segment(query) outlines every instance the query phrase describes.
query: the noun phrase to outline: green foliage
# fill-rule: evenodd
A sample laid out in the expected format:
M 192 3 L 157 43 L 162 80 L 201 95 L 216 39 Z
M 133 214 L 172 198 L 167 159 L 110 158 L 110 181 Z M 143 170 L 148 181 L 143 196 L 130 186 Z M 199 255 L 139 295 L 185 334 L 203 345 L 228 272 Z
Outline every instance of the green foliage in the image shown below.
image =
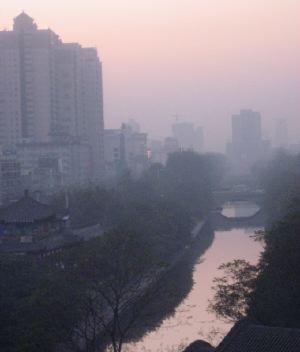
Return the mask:
M 100 223 L 108 232 L 104 236 L 48 257 L 41 259 L 29 257 L 0 257 L 0 338 L 1 352 L 18 352 L 53 351 L 61 344 L 75 351 L 95 352 L 102 342 L 103 333 L 112 343 L 115 351 L 120 351 L 123 343 L 130 330 L 150 315 L 163 304 L 166 311 L 170 312 L 183 293 L 178 284 L 158 292 L 159 285 L 155 285 L 155 280 L 166 266 L 173 262 L 190 240 L 190 232 L 194 219 L 205 215 L 211 206 L 212 190 L 219 183 L 222 172 L 222 159 L 216 155 L 200 155 L 190 152 L 181 152 L 171 156 L 166 166 L 154 165 L 138 180 L 134 180 L 127 176 L 123 177 L 119 185 L 113 189 L 103 189 L 96 187 L 69 191 L 70 213 L 73 227 L 84 227 Z M 64 195 L 59 195 L 52 201 L 58 210 L 64 210 Z M 154 302 L 153 296 L 160 297 Z M 79 349 L 79 342 L 84 346 Z
M 0 339 L 1 351 L 10 352 L 16 352 L 21 350 L 25 352 L 46 351 L 54 351 L 57 346 L 62 344 L 72 350 L 79 350 L 79 341 L 82 345 L 82 351 L 96 351 L 99 346 L 102 337 L 106 335 L 113 339 L 117 346 L 122 345 L 126 333 L 133 325 L 137 316 L 141 316 L 142 312 L 147 303 L 144 299 L 140 306 L 132 304 L 145 294 L 144 287 L 151 280 L 162 265 L 155 257 L 150 245 L 144 238 L 133 233 L 113 231 L 105 236 L 41 260 L 29 257 L 20 258 L 12 257 L 1 257 L 0 265 L 1 269 L 0 274 L 1 291 L 0 298 L 1 313 L 0 326 Z M 125 311 L 128 319 L 124 321 L 120 314 Z
M 214 279 L 214 285 L 213 289 L 215 292 L 214 298 L 210 303 L 209 309 L 214 312 L 215 312 L 218 317 L 233 322 L 239 320 L 246 316 L 249 304 L 250 296 L 255 287 L 258 271 L 258 267 L 244 260 L 233 260 L 235 261 L 220 265 L 219 270 L 224 271 L 224 276 L 220 277 Z
M 69 209 L 71 216 L 72 225 L 74 228 L 91 226 L 99 223 L 103 225 L 106 225 L 110 223 L 110 215 L 109 211 L 113 208 L 117 202 L 117 196 L 114 191 L 109 191 L 103 188 L 95 187 L 88 187 L 90 188 L 76 189 L 72 189 L 68 191 L 69 205 Z M 54 198 L 52 203 L 58 210 L 62 211 L 65 207 L 65 194 L 61 193 Z M 115 213 L 118 211 L 115 208 Z
M 280 222 L 273 226 L 271 230 L 267 231 L 264 236 L 265 246 L 265 250 L 257 266 L 253 266 L 243 261 L 236 261 L 222 265 L 220 269 L 225 270 L 225 276 L 215 279 L 215 284 L 214 288 L 216 292 L 213 300 L 210 305 L 210 309 L 219 316 L 228 320 L 235 321 L 240 319 L 245 316 L 250 316 L 268 325 L 295 327 L 300 328 L 300 284 L 299 280 L 300 272 L 300 212 L 296 211 L 287 215 Z
M 180 204 L 192 214 L 205 215 L 212 205 L 212 191 L 217 185 L 222 174 L 220 171 L 222 167 L 221 159 L 214 155 L 202 155 L 189 151 L 184 151 L 171 154 L 167 162 L 163 179 L 165 192 L 166 196 L 170 198 L 173 202 Z
M 268 232 L 265 237 L 266 245 L 266 249 L 262 257 L 260 264 L 261 270 L 255 285 L 255 289 L 251 298 L 250 313 L 263 322 L 270 324 L 294 327 L 300 328 L 300 283 L 299 279 L 300 275 L 300 212 L 298 211 L 288 215 Z
M 28 257 L 21 258 L 7 257 L 0 257 L 0 268 L 0 304 L 1 308 L 0 331 L 0 339 L 1 351 L 10 352 L 25 351 L 23 352 L 48 351 L 52 351 L 57 344 L 67 339 L 73 325 L 76 313 L 76 305 L 73 299 L 75 289 L 75 285 L 71 285 L 55 273 L 56 269 L 51 265 L 50 267 L 47 262 L 42 262 L 34 258 Z
M 246 315 L 253 317 L 268 325 L 292 327 L 300 328 L 300 201 L 300 156 L 291 156 L 281 153 L 274 159 L 263 173 L 262 180 L 266 190 L 266 206 L 272 220 L 278 220 L 263 234 L 259 233 L 265 244 L 265 249 L 256 268 L 242 261 L 237 261 L 222 266 L 226 275 L 215 280 L 215 286 L 216 294 L 214 300 L 211 304 L 211 308 L 220 316 L 232 320 L 236 320 Z
M 96 351 L 102 341 L 98 339 L 106 335 L 112 344 L 115 351 L 120 351 L 127 335 L 131 329 L 135 326 L 136 320 L 142 316 L 148 301 L 143 298 L 147 293 L 148 286 L 155 277 L 161 266 L 160 262 L 156 259 L 151 248 L 144 238 L 134 233 L 113 231 L 104 237 L 98 238 L 72 250 L 68 255 L 67 263 L 74 261 L 73 270 L 74 277 L 81 282 L 82 288 L 81 298 L 77 305 L 81 313 L 80 323 L 74 326 L 73 336 L 79 336 L 84 345 L 84 350 Z
M 146 217 L 151 218 L 155 223 L 153 208 L 168 207 L 169 212 L 178 212 L 180 208 L 184 218 L 188 215 L 199 217 L 205 215 L 212 205 L 212 191 L 221 181 L 225 165 L 223 157 L 216 154 L 201 155 L 190 151 L 185 151 L 171 154 L 165 166 L 155 164 L 147 170 L 139 180 L 133 180 L 129 175 L 125 175 L 114 189 L 103 189 L 96 187 L 69 191 L 69 199 L 71 219 L 73 227 L 83 227 L 99 223 L 107 227 L 114 227 L 128 223 L 134 224 L 133 217 L 138 221 L 141 216 L 144 221 Z M 59 209 L 64 209 L 64 195 L 59 195 L 52 203 Z
M 257 172 L 260 182 L 266 193 L 265 200 L 265 205 L 268 215 L 270 224 L 279 220 L 285 216 L 289 211 L 289 208 L 293 199 L 300 199 L 300 155 L 290 155 L 282 151 L 275 156 L 271 161 Z

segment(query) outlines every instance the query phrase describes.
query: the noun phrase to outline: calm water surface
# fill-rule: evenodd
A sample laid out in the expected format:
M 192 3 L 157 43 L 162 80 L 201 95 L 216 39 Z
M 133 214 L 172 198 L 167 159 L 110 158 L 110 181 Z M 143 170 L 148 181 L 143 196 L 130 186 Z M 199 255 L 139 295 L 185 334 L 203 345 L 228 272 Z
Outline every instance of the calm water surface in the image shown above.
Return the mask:
M 126 351 L 135 352 L 145 351 L 149 352 L 172 351 L 183 350 L 178 346 L 185 346 L 197 339 L 205 339 L 214 343 L 218 342 L 231 326 L 219 320 L 211 313 L 207 312 L 208 303 L 213 296 L 213 292 L 211 288 L 213 284 L 213 279 L 220 274 L 217 269 L 223 263 L 231 261 L 235 259 L 246 259 L 252 263 L 256 263 L 259 257 L 262 247 L 261 243 L 254 241 L 251 237 L 254 233 L 256 229 L 232 229 L 232 230 L 215 232 L 215 239 L 213 244 L 199 260 L 195 266 L 193 275 L 194 285 L 187 297 L 177 308 L 174 316 L 162 322 L 161 326 L 157 330 L 146 335 L 143 340 L 136 344 L 131 344 L 127 346 Z M 251 216 L 256 206 L 250 203 L 247 213 L 247 206 L 243 203 L 242 208 L 243 216 Z M 227 214 L 234 209 L 233 204 L 228 204 Z M 237 210 L 233 210 L 237 214 L 241 213 Z M 236 207 L 241 206 L 236 203 Z

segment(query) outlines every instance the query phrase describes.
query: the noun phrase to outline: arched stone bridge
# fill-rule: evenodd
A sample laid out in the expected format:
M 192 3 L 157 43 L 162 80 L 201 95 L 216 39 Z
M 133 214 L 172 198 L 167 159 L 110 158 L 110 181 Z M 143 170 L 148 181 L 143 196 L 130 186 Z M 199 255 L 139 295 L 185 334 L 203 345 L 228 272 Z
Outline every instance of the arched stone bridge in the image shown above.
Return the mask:
M 215 210 L 212 211 L 209 218 L 211 223 L 215 229 L 224 230 L 235 228 L 256 227 L 261 227 L 265 226 L 266 219 L 265 214 L 263 203 L 265 192 L 262 190 L 224 190 L 222 191 L 215 191 L 214 196 Z M 225 203 L 232 202 L 238 202 L 241 201 L 245 201 L 254 203 L 259 206 L 259 210 L 253 215 L 249 217 L 227 217 L 222 214 L 222 207 Z
M 261 227 L 265 227 L 265 213 L 263 208 L 261 208 L 253 215 L 249 217 L 228 217 L 223 215 L 219 209 L 211 212 L 209 216 L 209 220 L 211 224 L 215 230 L 229 230 L 233 228 Z
M 247 201 L 255 203 L 260 206 L 262 207 L 265 194 L 266 193 L 262 190 L 235 190 L 233 189 L 229 190 L 224 190 L 214 191 L 213 194 L 215 204 L 216 208 L 221 206 L 225 203 L 227 202 L 242 201 Z

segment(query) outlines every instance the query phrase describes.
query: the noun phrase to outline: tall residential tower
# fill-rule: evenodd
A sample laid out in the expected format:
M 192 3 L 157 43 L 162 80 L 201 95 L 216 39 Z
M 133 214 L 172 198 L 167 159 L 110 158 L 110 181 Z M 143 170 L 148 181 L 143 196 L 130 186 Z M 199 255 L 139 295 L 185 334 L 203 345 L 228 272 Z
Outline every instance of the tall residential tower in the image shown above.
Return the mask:
M 64 143 L 73 142 L 89 144 L 91 152 L 91 181 L 98 181 L 102 179 L 104 170 L 102 77 L 101 65 L 95 48 L 82 48 L 78 43 L 64 43 L 60 40 L 59 36 L 49 29 L 45 30 L 39 30 L 33 19 L 24 12 L 14 19 L 13 31 L 0 31 L 0 144 L 2 148 L 13 148 L 19 144 L 30 143 L 44 143 L 55 142 Z
M 263 140 L 262 136 L 261 119 L 261 113 L 249 109 L 247 110 L 241 110 L 240 113 L 232 116 L 232 142 L 228 146 L 228 154 L 232 162 L 235 173 L 242 174 L 246 174 L 250 172 L 252 166 L 258 161 L 265 159 L 268 153 L 270 145 L 268 141 Z

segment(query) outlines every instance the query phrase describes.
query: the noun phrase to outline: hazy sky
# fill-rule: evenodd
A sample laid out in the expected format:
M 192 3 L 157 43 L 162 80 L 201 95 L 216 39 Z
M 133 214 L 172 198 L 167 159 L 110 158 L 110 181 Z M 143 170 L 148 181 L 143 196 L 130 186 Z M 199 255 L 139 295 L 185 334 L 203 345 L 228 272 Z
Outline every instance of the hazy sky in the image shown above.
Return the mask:
M 222 149 L 230 133 L 230 116 L 242 108 L 251 108 L 261 111 L 266 129 L 272 136 L 275 119 L 282 118 L 288 119 L 293 140 L 300 140 L 300 32 L 300 0 L 25 0 L 1 0 L 0 11 L 0 28 L 11 29 L 13 17 L 23 10 L 35 19 L 40 28 L 50 28 L 59 34 L 64 41 L 76 41 L 86 46 L 97 46 L 103 64 L 105 112 L 105 127 L 118 127 L 122 121 L 133 118 L 140 122 L 143 128 L 153 136 L 164 136 L 168 134 L 176 113 L 181 121 L 190 121 L 205 127 L 206 143 L 210 149 Z

